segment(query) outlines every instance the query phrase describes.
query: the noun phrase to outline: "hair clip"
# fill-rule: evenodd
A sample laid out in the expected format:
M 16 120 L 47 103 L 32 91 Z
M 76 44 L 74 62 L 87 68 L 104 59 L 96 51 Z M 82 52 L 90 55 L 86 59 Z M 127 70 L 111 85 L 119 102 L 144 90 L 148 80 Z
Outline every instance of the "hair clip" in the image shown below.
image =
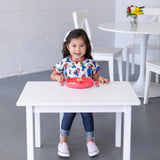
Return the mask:
M 64 38 L 64 42 L 66 42 L 66 39 L 70 33 L 70 31 L 68 31 L 65 36 Z

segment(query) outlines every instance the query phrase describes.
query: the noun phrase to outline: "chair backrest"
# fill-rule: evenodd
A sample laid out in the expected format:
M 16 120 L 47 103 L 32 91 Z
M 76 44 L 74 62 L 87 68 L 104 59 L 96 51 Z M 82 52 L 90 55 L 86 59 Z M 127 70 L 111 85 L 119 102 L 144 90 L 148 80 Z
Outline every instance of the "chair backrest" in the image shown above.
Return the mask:
M 144 16 L 151 16 L 152 18 L 147 21 L 151 22 L 155 22 L 160 23 L 160 8 L 147 8 L 149 7 L 143 9 Z M 154 38 L 156 41 L 157 45 L 160 45 L 160 36 L 159 35 L 153 36 L 153 35 L 149 37 L 154 37 Z M 136 39 L 140 37 L 138 35 L 134 35 L 133 41 L 134 45 L 136 43 Z M 152 39 L 153 41 L 153 38 Z
M 81 28 L 85 30 L 89 38 L 91 45 L 93 46 L 92 42 L 91 33 L 88 21 L 89 13 L 90 12 L 86 9 L 87 10 L 79 10 L 75 11 L 72 13 L 73 17 L 73 21 L 74 21 L 75 28 Z
M 144 8 L 143 11 L 144 15 L 150 15 L 154 17 L 151 19 L 151 22 L 156 21 L 159 23 L 160 23 L 160 8 Z
M 143 9 L 144 15 L 148 16 L 146 15 L 150 16 L 153 16 L 150 21 L 151 22 L 155 22 L 160 23 L 160 8 L 145 8 Z M 155 38 L 153 39 L 155 39 L 156 36 L 157 41 L 156 40 L 157 45 L 160 45 L 160 35 L 158 35 L 154 36 L 151 36 Z

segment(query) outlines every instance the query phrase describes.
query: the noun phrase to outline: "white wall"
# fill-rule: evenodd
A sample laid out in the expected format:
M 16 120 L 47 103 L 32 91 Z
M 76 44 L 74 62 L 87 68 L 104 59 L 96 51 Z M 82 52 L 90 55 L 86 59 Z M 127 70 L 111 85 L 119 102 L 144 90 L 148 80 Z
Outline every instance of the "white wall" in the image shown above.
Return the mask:
M 135 5 L 140 6 L 151 7 L 160 8 L 160 1 L 158 0 L 140 0 L 142 1 L 136 0 L 129 0 L 131 1 L 125 0 L 116 0 L 116 16 L 115 18 L 116 22 L 124 21 L 128 21 L 131 19 L 126 17 L 126 8 L 132 4 Z M 124 47 L 129 44 L 133 43 L 133 36 L 132 34 L 128 34 L 116 33 L 115 36 L 115 46 L 118 47 Z M 158 52 L 160 51 L 148 51 L 147 54 L 147 60 L 149 60 L 157 58 L 160 53 Z M 135 57 L 136 61 L 136 64 L 140 64 L 140 59 L 138 53 Z M 154 43 L 153 39 L 150 35 L 149 42 L 150 43 Z M 138 19 L 140 20 L 143 18 L 140 16 L 138 16 Z M 123 53 L 123 58 L 125 61 L 125 56 Z
M 93 42 L 100 46 L 114 46 L 114 38 L 113 34 L 101 31 L 97 29 L 97 25 L 105 21 L 114 21 L 115 15 L 115 1 L 97 0 L 31 0 L 0 0 L 0 78 L 27 73 L 41 71 L 51 69 L 55 63 L 61 59 L 61 51 L 63 39 L 66 32 L 74 28 L 73 23 L 72 16 L 72 12 L 77 9 L 84 9 L 88 8 L 90 11 L 90 23 L 92 32 Z

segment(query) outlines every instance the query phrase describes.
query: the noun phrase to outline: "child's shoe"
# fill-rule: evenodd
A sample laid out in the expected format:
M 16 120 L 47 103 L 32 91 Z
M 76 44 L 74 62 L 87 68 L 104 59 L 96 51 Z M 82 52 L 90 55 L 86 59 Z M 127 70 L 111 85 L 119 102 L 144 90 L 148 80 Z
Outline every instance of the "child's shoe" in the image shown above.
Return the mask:
M 90 141 L 88 142 L 87 143 L 88 155 L 91 157 L 95 156 L 99 154 L 99 150 L 95 143 L 96 142 Z
M 68 146 L 68 144 L 64 142 L 63 143 L 59 143 L 58 146 L 58 155 L 62 157 L 70 157 L 70 152 Z

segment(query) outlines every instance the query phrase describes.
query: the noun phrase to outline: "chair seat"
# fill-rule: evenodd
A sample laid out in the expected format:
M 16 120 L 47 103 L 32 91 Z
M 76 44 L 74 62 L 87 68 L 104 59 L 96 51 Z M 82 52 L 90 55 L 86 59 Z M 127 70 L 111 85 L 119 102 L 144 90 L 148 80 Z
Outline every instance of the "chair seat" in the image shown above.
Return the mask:
M 159 68 L 160 70 L 160 61 L 156 60 L 152 61 L 147 61 L 146 64 L 156 68 Z
M 120 48 L 93 48 L 92 51 L 92 55 L 94 56 L 98 56 L 96 57 L 101 56 L 110 56 L 117 57 L 121 55 L 122 55 L 122 50 L 124 49 Z

